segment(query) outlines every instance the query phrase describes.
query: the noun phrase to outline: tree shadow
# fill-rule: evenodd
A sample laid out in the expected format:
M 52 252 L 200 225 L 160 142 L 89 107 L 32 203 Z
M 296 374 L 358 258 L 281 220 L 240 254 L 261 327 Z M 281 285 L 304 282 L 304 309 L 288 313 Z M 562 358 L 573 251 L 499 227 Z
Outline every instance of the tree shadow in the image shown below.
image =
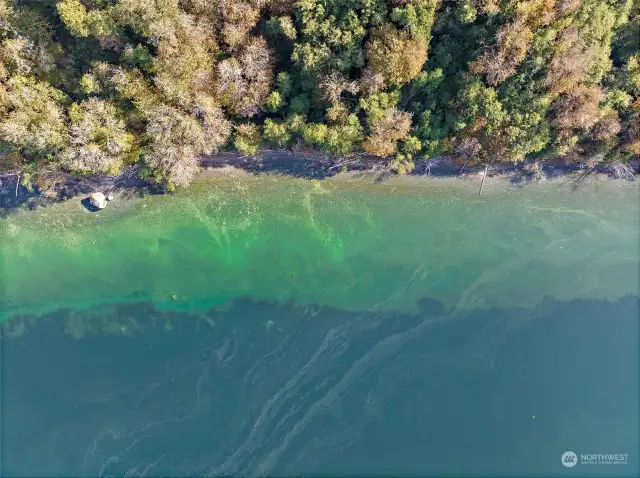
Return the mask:
M 50 206 L 60 202 L 89 195 L 94 192 L 101 191 L 107 194 L 114 191 L 118 191 L 118 197 L 125 199 L 149 195 L 164 194 L 165 192 L 161 185 L 148 183 L 140 178 L 136 167 L 131 167 L 118 176 L 102 176 L 98 175 L 78 176 L 62 173 L 56 173 L 54 185 L 47 190 L 43 190 L 36 184 L 31 189 L 19 184 L 16 191 L 16 181 L 3 181 L 0 185 L 0 218 L 4 218 L 21 209 L 33 209 Z M 80 202 L 88 211 L 95 212 L 97 209 L 91 205 L 87 197 Z

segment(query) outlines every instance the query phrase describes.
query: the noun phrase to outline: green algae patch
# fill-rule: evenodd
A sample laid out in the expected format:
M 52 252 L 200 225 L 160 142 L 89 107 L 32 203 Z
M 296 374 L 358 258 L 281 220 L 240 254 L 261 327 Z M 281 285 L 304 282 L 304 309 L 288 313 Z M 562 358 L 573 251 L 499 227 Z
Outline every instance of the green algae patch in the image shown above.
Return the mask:
M 492 180 L 478 196 L 476 181 L 414 178 L 399 178 L 383 182 L 340 176 L 330 180 L 314 181 L 268 175 L 257 176 L 230 172 L 206 176 L 187 190 L 179 190 L 175 194 L 116 199 L 98 214 L 87 211 L 77 199 L 38 210 L 14 212 L 0 222 L 0 316 L 3 320 L 20 313 L 92 307 L 101 304 L 151 300 L 160 308 L 193 309 L 206 308 L 240 297 L 316 303 L 354 310 L 413 310 L 423 297 L 438 299 L 450 310 L 536 304 L 545 294 L 560 299 L 585 298 L 615 299 L 638 290 L 639 218 L 638 186 L 631 182 L 595 181 L 575 190 L 568 181 L 554 181 L 515 189 L 505 181 Z

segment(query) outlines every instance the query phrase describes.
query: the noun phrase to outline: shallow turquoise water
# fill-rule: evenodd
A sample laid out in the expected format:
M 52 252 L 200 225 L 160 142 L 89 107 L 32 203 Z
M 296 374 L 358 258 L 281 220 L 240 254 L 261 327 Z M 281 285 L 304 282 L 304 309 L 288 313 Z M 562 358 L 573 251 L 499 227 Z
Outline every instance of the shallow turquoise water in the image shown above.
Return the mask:
M 614 298 L 638 291 L 638 244 L 639 212 L 637 185 L 607 180 L 574 190 L 569 182 L 553 182 L 521 189 L 496 180 L 478 197 L 476 185 L 464 181 L 403 179 L 386 182 L 334 180 L 314 181 L 230 174 L 201 183 L 172 197 L 154 196 L 117 203 L 99 214 L 91 214 L 75 201 L 44 210 L 19 212 L 2 221 L 0 259 L 0 296 L 5 318 L 18 311 L 52 311 L 63 305 L 76 309 L 106 303 L 136 301 L 142 296 L 163 307 L 208 307 L 241 296 L 337 306 L 353 310 L 374 309 L 407 310 L 423 297 L 436 298 L 449 307 L 468 310 L 478 306 L 534 304 L 547 294 L 557 298 Z
M 43 210 L 15 212 L 0 221 L 0 316 L 5 323 L 2 342 L 2 475 L 150 476 L 256 474 L 460 474 L 555 475 L 568 471 L 560 463 L 561 452 L 630 454 L 626 465 L 579 465 L 579 474 L 635 474 L 638 468 L 638 292 L 640 288 L 639 192 L 637 184 L 595 180 L 576 189 L 567 180 L 518 188 L 491 178 L 478 197 L 478 181 L 399 179 L 378 183 L 369 177 L 318 181 L 231 173 L 214 176 L 174 195 L 115 200 L 105 211 L 93 215 L 73 201 Z

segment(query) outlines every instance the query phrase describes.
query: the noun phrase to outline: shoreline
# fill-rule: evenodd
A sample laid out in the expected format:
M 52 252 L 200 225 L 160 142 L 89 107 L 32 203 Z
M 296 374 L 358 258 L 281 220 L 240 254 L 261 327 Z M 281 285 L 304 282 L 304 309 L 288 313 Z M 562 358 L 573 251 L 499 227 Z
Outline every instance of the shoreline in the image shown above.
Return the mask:
M 201 172 L 193 179 L 197 179 L 208 171 L 230 167 L 252 174 L 275 174 L 310 179 L 325 179 L 341 173 L 367 172 L 378 174 L 377 180 L 383 181 L 398 174 L 390 170 L 388 159 L 364 155 L 339 158 L 312 152 L 298 152 L 291 150 L 264 150 L 253 156 L 246 156 L 239 153 L 225 152 L 200 158 Z M 161 186 L 144 181 L 138 176 L 139 166 L 127 167 L 119 176 L 96 175 L 78 176 L 61 172 L 42 172 L 44 180 L 50 183 L 48 189 L 42 190 L 36 187 L 31 191 L 19 183 L 19 177 L 16 173 L 0 175 L 0 217 L 4 217 L 14 209 L 43 207 L 99 191 L 107 193 L 115 192 L 126 197 L 147 194 L 166 194 Z M 470 165 L 445 158 L 435 158 L 428 161 L 418 161 L 414 170 L 406 175 L 416 177 L 463 178 L 473 176 L 482 176 L 486 170 L 486 176 L 507 178 L 514 185 L 524 185 L 542 180 L 551 180 L 575 174 L 576 186 L 592 174 L 602 174 L 612 179 L 633 181 L 640 172 L 640 159 L 634 159 L 628 163 L 633 173 L 621 178 L 608 164 L 598 164 L 587 170 L 583 165 L 568 163 L 559 158 L 542 162 L 540 168 L 531 168 L 532 162 L 514 163 L 474 164 Z

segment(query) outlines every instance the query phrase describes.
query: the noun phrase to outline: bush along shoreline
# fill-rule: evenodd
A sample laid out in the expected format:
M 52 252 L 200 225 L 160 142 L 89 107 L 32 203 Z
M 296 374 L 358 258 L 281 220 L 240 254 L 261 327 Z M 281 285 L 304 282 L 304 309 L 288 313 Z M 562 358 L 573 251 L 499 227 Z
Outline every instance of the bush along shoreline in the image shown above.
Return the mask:
M 335 158 L 331 167 L 358 167 L 358 162 L 394 173 L 433 172 L 470 168 L 518 169 L 540 179 L 551 164 L 586 171 L 607 171 L 614 176 L 630 177 L 640 150 L 640 4 L 631 0 L 5 0 L 0 0 L 0 180 L 8 184 L 13 173 L 20 183 L 44 191 L 55 178 L 74 178 L 80 183 L 102 180 L 127 185 L 153 184 L 162 191 L 188 185 L 208 159 L 228 150 L 253 159 L 261 150 L 302 148 Z M 326 168 L 327 161 L 316 160 L 316 168 Z

